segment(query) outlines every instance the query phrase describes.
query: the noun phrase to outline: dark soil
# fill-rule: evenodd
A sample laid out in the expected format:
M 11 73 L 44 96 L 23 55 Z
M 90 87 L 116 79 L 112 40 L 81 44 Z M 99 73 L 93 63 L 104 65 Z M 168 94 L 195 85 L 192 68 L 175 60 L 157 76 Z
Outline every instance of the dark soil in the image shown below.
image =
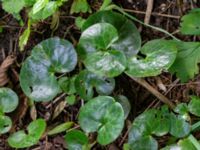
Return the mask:
M 81 33 L 74 24 L 75 17 L 80 15 L 86 17 L 90 14 L 82 14 L 70 15 L 69 12 L 71 2 L 70 2 L 61 8 L 60 22 L 57 30 L 53 32 L 50 28 L 51 18 L 37 24 L 34 28 L 24 52 L 19 51 L 18 43 L 19 37 L 25 28 L 25 26 L 21 27 L 18 22 L 10 15 L 4 12 L 0 5 L 0 26 L 3 26 L 3 31 L 0 35 L 0 63 L 2 63 L 7 56 L 12 54 L 16 56 L 16 61 L 8 70 L 9 81 L 6 86 L 12 87 L 17 92 L 20 97 L 20 106 L 15 112 L 10 115 L 14 121 L 14 126 L 11 132 L 21 129 L 24 129 L 30 122 L 32 120 L 30 116 L 30 108 L 28 108 L 27 99 L 21 91 L 18 78 L 21 64 L 25 58 L 29 55 L 31 50 L 35 45 L 43 40 L 53 36 L 57 36 L 70 40 L 75 46 Z M 122 149 L 122 146 L 127 140 L 126 132 L 131 123 L 138 114 L 149 108 L 159 107 L 161 104 L 158 100 L 145 89 L 133 81 L 125 75 L 121 75 L 117 80 L 115 94 L 123 94 L 128 97 L 132 105 L 131 113 L 126 121 L 126 125 L 121 135 L 114 143 L 104 147 L 96 144 L 93 149 L 96 150 L 115 150 Z M 180 102 L 184 102 L 188 100 L 189 95 L 193 94 L 196 95 L 200 95 L 200 76 L 198 76 L 193 80 L 187 83 L 183 84 L 176 82 L 176 78 L 170 74 L 164 73 L 159 77 L 165 87 L 170 90 L 168 93 L 164 92 L 158 87 L 157 78 L 154 77 L 145 79 L 154 87 L 176 103 Z M 77 122 L 77 115 L 79 110 L 80 104 L 76 104 L 75 106 L 67 106 L 56 119 L 52 120 L 53 111 L 55 108 L 64 97 L 62 97 L 55 103 L 40 103 L 36 105 L 37 116 L 47 119 L 48 126 L 53 126 L 62 122 L 71 121 Z M 180 17 L 194 7 L 200 7 L 200 0 L 196 3 L 190 4 L 189 1 L 180 5 L 177 4 L 176 0 L 154 0 L 153 12 L 174 16 L 178 16 Z M 63 133 L 52 137 L 45 137 L 38 143 L 39 144 L 27 149 L 36 150 L 60 150 L 65 149 L 66 145 L 63 139 Z M 146 0 L 113 0 L 116 4 L 128 10 L 133 15 L 142 20 L 144 20 L 144 13 L 146 10 Z M 162 15 L 152 15 L 151 17 L 150 24 L 163 28 L 171 33 L 175 32 L 179 29 L 180 19 L 160 16 Z M 162 33 L 140 25 L 141 24 L 136 23 L 137 27 L 140 29 L 143 42 L 153 39 L 164 38 L 162 37 L 169 38 Z M 10 150 L 6 140 L 9 134 L 0 136 L 0 150 Z M 174 36 L 186 41 L 199 40 L 199 37 L 181 36 L 178 31 Z M 91 1 L 90 3 L 94 13 L 100 6 L 101 2 L 95 1 Z M 166 136 L 159 140 L 160 147 L 164 145 L 168 137 Z M 22 16 L 26 25 L 27 17 L 23 11 Z M 95 135 L 91 135 L 91 141 L 94 139 Z M 136 13 L 135 11 L 139 11 L 140 13 Z

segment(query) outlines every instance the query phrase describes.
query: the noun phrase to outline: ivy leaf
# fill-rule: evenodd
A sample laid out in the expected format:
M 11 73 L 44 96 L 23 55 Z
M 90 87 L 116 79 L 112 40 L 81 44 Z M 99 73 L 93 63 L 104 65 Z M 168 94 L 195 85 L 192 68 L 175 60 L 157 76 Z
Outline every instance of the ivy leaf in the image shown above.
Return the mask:
M 181 21 L 181 26 L 180 30 L 182 34 L 191 35 L 200 35 L 200 22 L 199 18 L 200 14 L 200 9 L 198 8 L 194 9 L 192 9 L 189 13 L 189 14 L 183 16 L 181 19 L 182 23 Z
M 52 99 L 57 95 L 60 90 L 58 83 L 54 74 L 54 73 L 58 72 L 63 73 L 72 71 L 75 67 L 77 62 L 77 55 L 71 43 L 68 42 L 68 41 L 57 38 L 51 38 L 44 41 L 43 41 L 33 48 L 31 56 L 27 58 L 25 62 L 23 64 L 20 73 L 20 84 L 25 94 L 33 100 L 38 101 L 48 101 Z
M 10 118 L 11 117 L 0 115 L 0 135 L 3 134 L 7 133 L 11 128 L 12 126 L 12 122 Z
M 96 90 L 96 92 L 101 95 L 107 95 L 111 94 L 114 89 L 115 85 L 115 80 L 113 78 L 109 78 L 97 76 L 97 75 L 92 73 L 87 70 L 84 70 L 80 72 L 75 81 L 75 87 L 78 94 L 85 100 L 89 100 L 93 97 L 94 91 L 95 88 Z
M 14 111 L 17 107 L 19 102 L 18 97 L 14 91 L 8 88 L 0 88 L 0 107 L 4 113 L 8 113 Z
M 118 13 L 110 11 L 98 11 L 98 12 L 90 16 L 85 22 L 82 27 L 83 32 L 84 31 L 91 26 L 97 23 L 108 23 L 112 25 L 117 29 L 118 35 L 118 39 L 114 42 L 111 45 L 111 49 L 122 51 L 126 56 L 128 58 L 132 57 L 132 56 L 137 54 L 141 46 L 141 39 L 140 34 L 133 22 L 129 20 L 124 16 Z
M 65 136 L 65 140 L 67 144 L 67 148 L 70 150 L 83 150 L 83 146 L 88 146 L 89 148 L 89 141 L 87 136 L 82 132 L 78 130 L 74 130 L 67 132 L 67 134 Z
M 170 129 L 170 134 L 178 138 L 181 138 L 187 136 L 190 132 L 191 127 L 189 123 L 185 121 L 185 119 L 181 116 L 179 115 L 177 116 L 173 114 L 170 114 L 170 120 L 171 124 Z
M 196 116 L 200 117 L 200 98 L 196 96 L 192 96 L 190 101 L 188 105 L 188 109 L 190 113 Z
M 176 59 L 172 66 L 171 65 L 170 69 L 169 69 L 171 73 L 176 73 L 176 76 L 180 78 L 182 82 L 184 82 L 188 81 L 188 80 L 193 78 L 199 71 L 198 63 L 200 62 L 200 43 L 198 42 L 173 42 L 176 43 L 178 51 Z
M 8 12 L 9 13 L 13 14 L 17 14 L 21 11 L 24 6 L 25 5 L 24 0 L 3 0 L 2 6 L 4 10 Z
M 70 10 L 70 14 L 77 13 L 82 13 L 80 12 L 86 13 L 87 12 L 91 13 L 91 9 L 89 4 L 88 4 L 87 0 L 73 0 L 73 2 Z
M 133 142 L 128 141 L 131 143 L 129 143 L 130 147 L 131 150 L 137 150 L 135 149 L 140 150 L 156 150 L 158 149 L 158 145 L 157 141 L 152 137 L 150 136 L 145 136 Z
M 27 128 L 28 134 L 26 134 L 24 130 L 21 130 L 14 133 L 8 138 L 8 142 L 11 147 L 16 148 L 24 148 L 32 146 L 36 144 L 37 144 L 37 143 L 43 134 L 45 130 L 46 126 L 46 122 L 42 119 L 38 119 L 34 121 L 29 124 Z
M 176 45 L 172 42 L 171 41 L 156 39 L 158 40 L 153 40 L 148 42 L 141 48 L 140 52 L 146 56 L 147 57 L 139 59 L 135 56 L 129 59 L 128 64 L 128 68 L 126 72 L 128 74 L 135 77 L 142 77 L 155 76 L 161 73 L 162 73 L 163 70 L 167 70 L 174 62 L 176 58 L 177 50 Z
M 123 95 L 117 95 L 115 98 L 117 102 L 119 102 L 121 104 L 124 111 L 124 116 L 125 114 L 124 119 L 126 119 L 127 118 L 129 113 L 130 113 L 131 107 L 130 103 L 128 99 L 128 98 Z
M 97 137 L 97 141 L 102 145 L 106 145 L 112 142 L 118 137 L 122 130 L 124 125 L 124 114 L 122 106 L 111 97 L 107 96 L 99 96 L 93 99 L 92 99 L 87 103 L 80 109 L 79 120 L 80 125 L 83 130 L 88 133 L 97 131 L 98 135 Z

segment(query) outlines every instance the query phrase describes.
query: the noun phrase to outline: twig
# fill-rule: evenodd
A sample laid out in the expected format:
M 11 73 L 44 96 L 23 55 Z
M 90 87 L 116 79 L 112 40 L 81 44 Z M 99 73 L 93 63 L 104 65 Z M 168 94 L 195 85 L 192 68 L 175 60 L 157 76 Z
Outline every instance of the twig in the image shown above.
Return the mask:
M 154 1 L 155 0 L 148 0 L 147 3 L 147 7 L 145 16 L 144 23 L 149 24 L 150 20 L 153 7 Z
M 172 109 L 176 106 L 166 97 L 154 88 L 148 83 L 143 79 L 141 78 L 137 78 L 129 76 L 129 77 L 139 84 L 143 86 L 145 88 L 155 96 L 161 101 L 166 104 Z
M 159 13 L 153 12 L 150 14 L 154 16 L 159 16 L 164 17 L 176 19 L 180 19 L 180 16 L 178 16 L 172 15 Z M 135 13 L 140 14 L 144 14 L 145 16 L 146 13 L 142 11 L 127 9 L 122 9 L 126 12 Z

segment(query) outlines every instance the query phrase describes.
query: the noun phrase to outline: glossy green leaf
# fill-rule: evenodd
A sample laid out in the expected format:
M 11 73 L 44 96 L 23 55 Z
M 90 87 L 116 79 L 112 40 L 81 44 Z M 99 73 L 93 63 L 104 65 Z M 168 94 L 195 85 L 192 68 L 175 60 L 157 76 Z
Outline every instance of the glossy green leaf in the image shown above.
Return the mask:
M 197 150 L 195 147 L 188 138 L 184 139 L 183 139 L 178 142 L 178 144 L 181 149 L 182 150 Z
M 81 57 L 82 58 L 84 59 L 86 55 L 87 55 L 94 52 L 101 51 L 106 51 L 110 48 L 111 44 L 117 40 L 118 38 L 118 33 L 115 27 L 110 24 L 106 23 L 97 23 L 99 24 L 95 24 L 85 30 L 81 35 L 78 46 L 78 52 Z
M 161 71 L 167 70 L 174 62 L 176 58 L 177 50 L 176 46 L 173 42 L 165 40 L 161 40 L 159 39 L 157 40 L 153 40 L 148 42 L 144 45 L 140 51 L 146 57 L 142 58 L 138 58 L 135 56 L 129 59 L 128 64 L 128 68 L 126 72 L 128 74 L 135 77 L 142 77 L 155 76 L 161 73 L 163 72 Z
M 66 100 L 69 105 L 74 105 L 76 102 L 76 96 L 74 95 L 70 95 L 68 96 L 67 96 L 65 100 Z
M 124 111 L 124 116 L 125 114 L 124 118 L 126 119 L 128 116 L 130 112 L 131 108 L 130 102 L 129 102 L 128 98 L 123 95 L 117 95 L 115 98 L 117 102 L 119 102 L 121 104 Z
M 21 130 L 14 133 L 8 138 L 8 142 L 11 147 L 16 148 L 24 148 L 29 147 L 33 145 L 37 144 L 37 143 L 43 134 L 45 130 L 46 126 L 46 122 L 42 119 L 38 119 L 34 121 L 29 124 L 27 128 L 28 134 L 26 134 L 24 130 Z
M 43 64 L 43 60 L 38 59 L 38 58 L 31 57 L 27 58 L 22 66 L 20 73 L 20 84 L 23 91 L 28 97 L 35 101 L 48 101 L 54 98 L 58 93 L 60 89 L 57 82 L 56 77 L 52 74 L 49 73 L 48 68 L 50 68 L 50 64 L 49 60 L 47 64 Z
M 58 82 L 60 87 L 62 90 L 63 91 L 68 94 L 70 94 L 68 95 L 76 93 L 75 84 L 75 82 L 76 76 L 74 76 L 70 78 L 68 77 L 64 77 L 60 78 Z
M 149 136 L 145 136 L 131 143 L 129 143 L 130 147 L 131 150 L 158 150 L 158 144 L 157 142 L 153 137 Z
M 124 16 L 118 13 L 110 11 L 100 11 L 92 15 L 87 19 L 83 25 L 82 29 L 83 31 L 90 27 L 91 26 L 97 23 L 108 23 L 112 25 L 117 29 L 118 33 L 118 39 L 114 42 L 111 45 L 111 49 L 119 50 L 124 52 L 124 53 L 128 58 L 133 56 L 133 55 L 137 54 L 141 46 L 141 41 L 140 34 L 135 25 L 129 20 Z
M 2 5 L 3 9 L 9 13 L 13 14 L 17 14 L 21 11 L 24 6 L 25 5 L 24 0 L 3 0 Z
M 115 77 L 121 74 L 126 68 L 126 58 L 124 54 L 122 52 L 114 50 L 111 50 L 107 52 L 101 52 L 92 53 L 88 55 L 87 56 L 84 62 L 85 62 L 86 68 L 90 71 L 100 76 L 113 77 Z
M 76 18 L 75 20 L 75 24 L 80 30 L 85 22 L 85 19 L 80 16 Z
M 196 116 L 200 117 L 200 98 L 196 96 L 192 96 L 190 101 L 188 105 L 188 109 L 190 113 Z
M 148 136 L 154 134 L 158 136 L 162 136 L 168 133 L 170 128 L 170 123 L 168 119 L 166 114 L 163 112 L 159 110 L 152 109 L 143 113 L 137 117 L 134 121 L 132 125 L 132 127 L 129 133 L 129 143 L 135 142 L 136 141 L 140 139 L 145 136 Z
M 175 114 L 170 114 L 170 120 L 171 124 L 170 129 L 170 134 L 178 138 L 181 138 L 186 136 L 190 133 L 191 127 L 189 123 L 187 122 L 186 121 L 183 117 L 178 115 L 179 116 L 173 115 Z
M 200 42 L 175 42 L 178 49 L 178 51 L 176 59 L 172 66 L 170 68 L 170 72 L 172 73 L 176 73 L 176 76 L 181 79 L 182 83 L 183 82 L 189 81 L 188 80 L 193 78 L 195 75 L 199 73 L 199 69 L 198 64 L 200 61 Z
M 54 73 L 58 72 L 63 73 L 72 71 L 75 67 L 77 62 L 77 55 L 74 49 L 72 44 L 65 40 L 64 40 L 57 38 L 51 38 L 44 41 L 43 41 L 33 48 L 31 56 L 26 59 L 22 66 L 20 73 L 20 84 L 25 94 L 33 100 L 38 101 L 48 101 L 52 99 L 57 95 L 60 90 L 58 83 L 54 74 Z
M 125 70 L 126 66 L 126 58 L 123 52 L 119 51 L 115 49 L 111 49 L 111 45 L 118 39 L 118 35 L 117 31 L 113 25 L 106 23 L 97 23 L 86 29 L 81 35 L 78 47 L 78 52 L 81 58 L 82 58 L 85 65 L 88 70 L 97 74 L 101 76 L 114 77 L 119 75 Z
M 11 128 L 12 127 L 12 123 L 11 119 L 7 116 L 0 115 L 0 135 L 3 134 L 7 133 Z
M 107 95 L 111 94 L 114 89 L 115 85 L 115 80 L 113 78 L 109 78 L 97 76 L 97 75 L 92 73 L 87 70 L 84 70 L 80 72 L 75 81 L 75 87 L 78 94 L 85 100 L 90 100 L 93 96 L 94 92 L 94 88 L 98 94 L 103 95 Z
M 200 8 L 195 8 L 197 9 L 192 9 L 189 13 L 189 14 L 183 16 L 181 19 L 182 23 L 181 21 L 181 26 L 180 30 L 182 34 L 191 35 L 200 35 L 200 18 L 199 20 L 200 12 Z
M 123 128 L 124 122 L 124 114 L 122 106 L 111 97 L 107 96 L 100 96 L 93 99 L 92 99 L 81 108 L 78 120 L 81 127 L 84 131 L 88 133 L 97 131 L 98 135 L 97 136 L 97 141 L 102 145 L 106 145 L 112 142 L 118 137 L 121 132 Z
M 49 0 L 37 0 L 35 4 L 34 4 L 32 9 L 33 13 L 34 14 L 35 14 L 41 10 L 42 9 L 48 4 Z
M 174 110 L 175 112 L 181 114 L 182 115 L 186 115 L 184 114 L 188 113 L 188 107 L 186 103 L 181 103 L 177 105 Z
M 91 13 L 91 9 L 89 4 L 88 4 L 87 0 L 73 0 L 73 2 L 71 6 L 70 12 L 71 14 L 76 13 L 82 13 L 80 12 L 84 13 L 89 12 Z
M 49 131 L 48 130 L 48 135 L 53 135 L 66 131 L 70 128 L 71 128 L 74 123 L 72 122 L 68 122 L 60 124 L 59 125 Z
M 19 102 L 18 97 L 14 91 L 8 88 L 0 88 L 0 107 L 4 113 L 8 113 L 14 111 L 17 107 Z
M 41 59 L 41 61 L 50 61 L 51 65 L 49 69 L 50 69 L 51 72 L 55 72 L 64 73 L 72 71 L 75 67 L 77 63 L 77 56 L 76 51 L 73 46 L 69 41 L 56 37 L 54 38 L 50 38 L 46 40 L 43 41 L 34 47 L 32 51 L 32 56 L 36 57 Z M 45 60 L 42 60 L 43 59 Z
M 78 130 L 74 130 L 67 132 L 67 134 L 65 136 L 65 142 L 66 140 L 68 150 L 83 150 L 83 146 L 85 146 L 89 145 L 89 141 L 87 136 L 82 132 Z

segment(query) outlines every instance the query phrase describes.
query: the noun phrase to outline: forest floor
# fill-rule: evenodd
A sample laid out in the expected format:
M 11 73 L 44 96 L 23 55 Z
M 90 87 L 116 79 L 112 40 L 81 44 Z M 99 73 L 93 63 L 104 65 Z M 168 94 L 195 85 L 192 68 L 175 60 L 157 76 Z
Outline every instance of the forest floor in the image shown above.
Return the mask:
M 19 75 L 20 67 L 24 59 L 29 55 L 31 50 L 35 45 L 43 40 L 53 36 L 57 36 L 68 39 L 75 45 L 76 45 L 80 35 L 80 32 L 74 24 L 75 17 L 80 15 L 86 18 L 88 14 L 82 14 L 70 15 L 69 13 L 70 5 L 66 5 L 61 8 L 60 22 L 56 31 L 51 31 L 50 26 L 51 18 L 39 23 L 35 26 L 24 52 L 19 51 L 18 43 L 19 37 L 25 28 L 18 23 L 12 16 L 4 12 L 0 5 L 0 24 L 3 28 L 3 32 L 0 33 L 0 65 L 1 63 L 0 70 L 4 67 L 4 71 L 0 73 L 0 82 L 5 82 L 16 91 L 20 98 L 20 104 L 16 111 L 10 114 L 13 121 L 13 126 L 11 133 L 19 129 L 25 128 L 27 125 L 36 115 L 43 118 L 48 122 L 48 126 L 53 126 L 65 121 L 72 121 L 77 122 L 77 116 L 80 104 L 65 107 L 61 114 L 53 120 L 51 119 L 55 109 L 64 97 L 59 95 L 54 102 L 36 104 L 36 109 L 29 110 L 27 99 L 21 90 L 19 83 Z M 122 149 L 122 145 L 127 141 L 127 129 L 130 125 L 132 120 L 146 109 L 159 107 L 162 103 L 148 91 L 125 75 L 117 77 L 115 92 L 123 94 L 127 96 L 131 102 L 132 108 L 131 112 L 126 122 L 126 126 L 124 131 L 118 139 L 113 143 L 105 147 L 95 145 L 93 149 L 96 150 L 115 150 Z M 178 0 L 155 0 L 152 8 L 152 12 L 147 15 L 147 23 L 164 29 L 172 33 L 177 37 L 184 41 L 194 41 L 192 40 L 200 41 L 199 37 L 184 36 L 184 37 L 179 34 L 180 17 L 193 8 L 200 7 L 200 1 L 191 3 L 192 1 L 187 1 L 182 3 L 178 3 Z M 191 94 L 194 95 L 200 96 L 200 75 L 196 76 L 196 78 L 186 83 L 182 83 L 169 73 L 164 73 L 156 77 L 146 78 L 146 81 L 150 84 L 157 90 L 175 103 L 182 102 L 186 102 Z M 126 11 L 143 21 L 145 20 L 146 11 L 149 6 L 147 3 L 148 0 L 116 0 L 113 2 L 122 7 Z M 55 136 L 43 138 L 39 143 L 39 144 L 27 149 L 36 150 L 61 150 L 66 148 L 62 133 Z M 153 39 L 164 38 L 169 38 L 164 34 L 136 23 L 137 26 L 141 33 L 142 41 L 145 42 Z M 7 134 L 0 137 L 0 150 L 10 150 L 6 140 L 8 136 Z M 100 2 L 91 0 L 90 4 L 94 12 L 99 8 L 101 4 Z M 163 146 L 167 137 L 159 138 L 159 145 Z M 27 16 L 22 12 L 23 19 L 27 21 Z M 5 59 L 12 55 L 12 59 Z M 200 138 L 200 134 L 195 136 Z

